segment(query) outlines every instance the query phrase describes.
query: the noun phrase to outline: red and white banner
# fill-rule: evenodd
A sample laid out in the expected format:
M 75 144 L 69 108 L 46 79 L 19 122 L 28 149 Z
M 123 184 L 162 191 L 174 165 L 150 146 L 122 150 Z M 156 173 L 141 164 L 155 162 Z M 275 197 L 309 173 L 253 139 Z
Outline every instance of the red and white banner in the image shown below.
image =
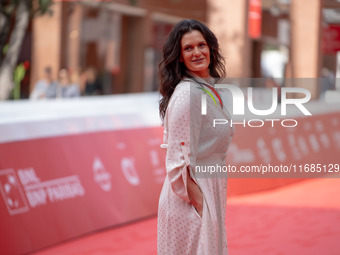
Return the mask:
M 260 37 L 261 37 L 262 14 L 262 7 L 261 0 L 249 0 L 249 4 L 248 21 L 248 33 L 250 38 L 256 39 Z
M 150 128 L 92 133 L 69 136 L 65 136 L 0 144 L 1 165 L 0 176 L 0 187 L 2 198 L 0 203 L 1 221 L 1 254 L 22 254 L 87 233 L 108 227 L 117 225 L 153 215 L 157 212 L 158 198 L 165 175 L 164 165 L 165 153 L 159 146 L 161 142 L 161 128 Z
M 157 214 L 158 197 L 165 177 L 165 151 L 159 147 L 162 142 L 162 132 L 156 107 L 158 94 L 100 98 L 96 103 L 94 99 L 77 101 L 49 102 L 8 104 L 1 104 L 0 111 L 0 206 L 1 219 L 0 224 L 1 254 L 21 254 L 30 252 L 85 234 Z M 339 163 L 340 147 L 340 112 L 334 104 L 330 113 L 319 113 L 307 118 L 297 118 L 298 126 L 294 128 L 283 127 L 277 122 L 274 128 L 267 124 L 260 128 L 244 127 L 237 125 L 234 139 L 229 149 L 227 163 L 237 167 L 249 165 L 272 164 L 334 164 Z M 280 186 L 296 181 L 294 175 L 277 178 L 256 177 L 246 175 L 239 179 L 230 178 L 228 186 L 229 195 L 247 193 Z M 317 104 L 316 108 L 321 109 Z
M 331 24 L 323 28 L 322 45 L 322 50 L 324 54 L 336 54 L 339 50 L 340 52 L 340 25 L 336 24 Z
M 247 172 L 237 172 L 229 174 L 229 195 L 238 195 L 278 187 L 308 178 L 330 177 L 335 178 L 340 178 L 339 166 L 340 162 L 340 112 L 335 112 L 300 118 L 295 118 L 299 124 L 293 128 L 284 127 L 276 121 L 275 128 L 271 127 L 271 122 L 267 123 L 262 128 L 239 127 L 243 125 L 237 125 L 234 139 L 228 151 L 227 164 L 234 166 L 236 170 L 240 170 L 242 165 L 245 169 L 249 166 L 256 170 L 270 166 L 280 166 L 280 168 L 286 168 L 290 172 L 261 172 L 255 173 Z

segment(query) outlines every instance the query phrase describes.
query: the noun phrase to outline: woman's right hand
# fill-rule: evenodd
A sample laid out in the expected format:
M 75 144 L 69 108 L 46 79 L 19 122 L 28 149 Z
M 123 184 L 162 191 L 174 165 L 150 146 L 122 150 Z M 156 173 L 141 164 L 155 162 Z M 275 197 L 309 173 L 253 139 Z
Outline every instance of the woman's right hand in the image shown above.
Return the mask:
M 202 217 L 203 205 L 203 195 L 200 189 L 190 176 L 188 171 L 187 185 L 188 191 L 188 193 L 190 201 L 200 216 L 201 217 Z

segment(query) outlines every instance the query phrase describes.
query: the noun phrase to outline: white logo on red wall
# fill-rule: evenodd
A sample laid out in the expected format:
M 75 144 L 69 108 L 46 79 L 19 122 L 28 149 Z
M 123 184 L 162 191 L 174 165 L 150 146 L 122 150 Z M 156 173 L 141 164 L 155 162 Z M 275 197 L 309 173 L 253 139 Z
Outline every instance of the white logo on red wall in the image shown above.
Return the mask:
M 112 186 L 110 173 L 107 172 L 103 164 L 99 158 L 97 156 L 94 160 L 93 165 L 93 169 L 94 179 L 97 184 L 105 191 L 110 191 Z
M 134 164 L 135 161 L 133 157 L 126 157 L 121 160 L 121 165 L 122 171 L 125 177 L 130 184 L 134 185 L 138 185 L 140 184 L 140 180 Z
M 28 208 L 27 202 L 20 184 L 19 185 L 18 179 L 15 173 L 14 169 L 6 169 L 8 170 L 4 170 L 0 171 L 0 189 L 5 203 L 7 208 L 10 215 L 12 215 L 29 211 L 29 206 Z
M 0 171 L 0 184 L 1 192 L 10 215 L 29 211 L 30 206 L 32 208 L 70 199 L 85 195 L 85 190 L 81 183 L 80 179 L 77 175 L 69 176 L 43 181 L 39 178 L 34 168 L 30 167 L 31 168 L 18 169 L 17 172 L 13 169 L 4 170 Z
M 150 160 L 153 168 L 153 172 L 155 179 L 154 179 L 156 183 L 163 183 L 165 178 L 166 171 L 165 170 L 161 165 L 159 158 L 159 151 L 155 150 L 156 149 L 151 149 L 149 153 L 150 157 Z

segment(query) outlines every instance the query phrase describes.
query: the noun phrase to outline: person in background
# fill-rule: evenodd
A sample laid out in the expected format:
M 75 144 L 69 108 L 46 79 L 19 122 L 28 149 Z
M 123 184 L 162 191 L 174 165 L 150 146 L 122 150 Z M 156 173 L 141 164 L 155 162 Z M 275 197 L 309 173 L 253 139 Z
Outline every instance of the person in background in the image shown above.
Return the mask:
M 72 77 L 74 79 L 72 80 L 71 81 L 68 71 L 65 69 L 61 69 L 59 72 L 58 81 L 57 94 L 57 98 L 69 98 L 78 97 L 80 96 L 80 92 L 78 84 L 74 82 L 77 82 L 76 76 Z
M 57 86 L 57 82 L 53 80 L 52 75 L 52 71 L 51 67 L 47 66 L 44 70 L 44 78 L 39 80 L 35 85 L 33 90 L 31 93 L 29 98 L 33 100 L 39 99 L 50 98 L 55 98 L 56 96 Z
M 103 92 L 102 85 L 99 79 L 98 78 L 97 73 L 95 69 L 91 67 L 90 67 L 85 70 L 85 73 L 86 79 L 84 95 L 101 95 Z
M 324 66 L 321 70 L 321 74 L 320 91 L 320 99 L 325 100 L 325 95 L 328 90 L 334 90 L 335 88 L 336 81 L 335 80 L 335 76 L 333 72 L 327 68 L 325 67 Z
M 81 80 L 80 79 L 80 75 L 78 70 L 73 70 L 75 71 L 71 71 L 70 78 L 70 85 L 69 87 L 70 97 L 79 97 L 81 94 L 80 84 Z

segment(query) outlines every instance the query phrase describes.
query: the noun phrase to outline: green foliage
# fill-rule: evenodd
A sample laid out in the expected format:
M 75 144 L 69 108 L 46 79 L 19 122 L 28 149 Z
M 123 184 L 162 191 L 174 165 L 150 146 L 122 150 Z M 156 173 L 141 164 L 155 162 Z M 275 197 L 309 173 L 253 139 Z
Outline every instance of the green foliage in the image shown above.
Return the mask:
M 12 30 L 19 29 L 21 35 L 25 28 L 26 30 L 28 21 L 25 17 L 24 23 L 17 27 L 16 23 L 20 14 L 21 16 L 23 12 L 25 15 L 30 14 L 30 19 L 37 15 L 52 14 L 51 7 L 53 4 L 54 0 L 0 0 L 0 17 L 1 21 L 0 30 L 0 69 L 2 69 L 3 65 L 8 65 L 8 63 L 13 63 L 17 62 L 20 50 L 18 47 L 13 50 L 9 50 L 10 46 L 9 43 L 12 40 L 23 40 L 23 36 L 17 37 L 19 36 L 13 37 Z M 21 83 L 25 76 L 26 72 L 25 65 L 22 63 L 14 67 L 11 66 L 14 64 L 9 64 L 11 73 L 14 68 L 12 78 L 14 82 L 14 88 L 11 93 L 11 98 L 20 99 Z M 0 95 L 1 98 L 6 98 L 6 95 Z M 10 88 L 11 84 L 6 87 Z M 7 61 L 3 61 L 6 59 L 7 57 Z
M 15 2 L 17 1 L 5 1 L 0 4 L 0 12 L 6 15 L 6 16 L 10 16 L 15 10 L 15 8 L 17 4 Z
M 6 54 L 8 50 L 9 46 L 7 43 L 3 48 L 2 52 L 4 53 L 2 54 Z
M 137 0 L 129 0 L 130 4 L 132 5 L 136 5 L 137 4 Z
M 53 5 L 53 0 L 38 0 L 37 9 L 32 11 L 36 13 L 39 15 L 50 14 L 51 16 L 52 12 L 52 11 L 50 7 Z
M 51 7 L 53 4 L 54 0 L 0 0 L 0 13 L 2 13 L 10 17 L 15 14 L 15 11 L 20 1 L 24 1 L 33 17 L 36 14 L 40 15 L 49 13 L 49 14 L 53 13 L 51 11 Z
M 50 6 L 52 2 L 52 0 L 40 0 L 38 1 L 39 5 L 40 8 L 42 13 L 46 13 Z
M 52 6 L 55 0 L 0 0 L 0 19 L 3 19 L 2 26 L 0 26 L 0 63 L 2 63 L 3 57 L 7 52 L 6 43 L 8 43 L 8 39 L 11 31 L 10 28 L 13 27 L 13 23 L 17 8 L 20 3 L 24 2 L 30 14 L 31 18 L 32 18 L 36 15 L 52 14 L 51 6 Z
M 19 83 L 19 85 L 25 76 L 26 71 L 23 63 L 20 63 L 16 68 L 14 72 L 14 81 L 15 83 Z
M 14 80 L 15 86 L 13 92 L 13 98 L 17 100 L 20 99 L 21 81 L 24 79 L 26 71 L 23 63 L 21 63 L 15 68 L 14 73 Z

